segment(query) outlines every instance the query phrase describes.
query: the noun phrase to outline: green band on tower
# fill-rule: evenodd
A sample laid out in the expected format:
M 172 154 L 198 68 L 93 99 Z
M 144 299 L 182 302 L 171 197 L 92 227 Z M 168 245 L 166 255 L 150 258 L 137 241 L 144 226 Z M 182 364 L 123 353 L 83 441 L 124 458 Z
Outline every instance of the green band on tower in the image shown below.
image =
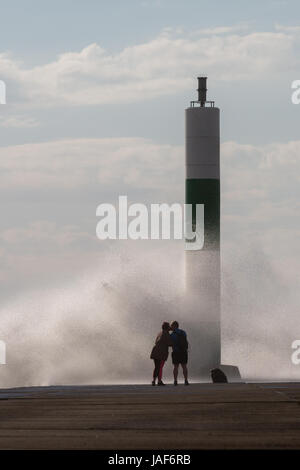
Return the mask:
M 204 204 L 204 243 L 203 250 L 219 250 L 220 244 L 220 181 L 217 179 L 186 179 L 185 198 L 186 204 L 192 204 L 192 210 L 193 224 L 196 224 L 196 204 Z

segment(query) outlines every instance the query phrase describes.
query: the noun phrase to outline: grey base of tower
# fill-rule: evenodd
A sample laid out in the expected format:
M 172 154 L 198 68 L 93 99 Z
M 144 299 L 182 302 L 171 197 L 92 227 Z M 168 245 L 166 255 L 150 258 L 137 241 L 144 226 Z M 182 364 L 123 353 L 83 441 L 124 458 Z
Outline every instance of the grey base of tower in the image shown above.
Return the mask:
M 192 252 L 187 251 L 185 254 L 185 265 L 186 299 L 185 306 L 187 317 L 196 319 L 188 329 L 190 349 L 189 358 L 189 367 L 196 379 L 206 382 L 211 380 L 211 370 L 217 368 L 222 370 L 226 375 L 228 382 L 241 382 L 241 376 L 238 367 L 234 365 L 222 364 L 221 353 L 221 320 L 220 316 L 221 308 L 220 287 L 221 289 L 220 274 L 220 255 L 219 251 L 204 251 Z

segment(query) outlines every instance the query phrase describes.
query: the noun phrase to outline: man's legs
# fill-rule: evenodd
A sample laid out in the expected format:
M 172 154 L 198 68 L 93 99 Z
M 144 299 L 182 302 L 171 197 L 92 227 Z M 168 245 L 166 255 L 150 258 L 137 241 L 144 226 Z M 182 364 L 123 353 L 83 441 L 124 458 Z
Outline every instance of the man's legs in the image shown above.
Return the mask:
M 186 382 L 188 382 L 188 375 L 187 364 L 181 364 L 182 366 L 183 373 L 185 381 Z
M 178 370 L 179 364 L 174 364 L 173 374 L 174 376 L 174 382 L 177 382 L 178 372 Z

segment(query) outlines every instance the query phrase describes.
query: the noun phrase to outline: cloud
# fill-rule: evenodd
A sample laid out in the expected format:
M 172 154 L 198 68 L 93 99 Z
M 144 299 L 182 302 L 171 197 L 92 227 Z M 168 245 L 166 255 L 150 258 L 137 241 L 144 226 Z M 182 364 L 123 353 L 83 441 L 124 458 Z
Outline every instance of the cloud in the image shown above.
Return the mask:
M 120 194 L 124 191 L 139 194 L 143 191 L 157 193 L 162 197 L 168 195 L 176 199 L 182 198 L 181 188 L 184 178 L 184 148 L 180 146 L 156 143 L 149 139 L 137 138 L 80 138 L 2 147 L 0 161 L 0 191 L 11 193 L 20 190 L 36 191 L 41 195 L 44 190 L 63 190 L 70 192 L 97 189 L 100 194 L 110 190 Z M 222 168 L 222 185 L 224 202 L 228 202 L 228 207 L 234 208 L 236 204 L 247 201 L 279 203 L 285 201 L 297 203 L 300 178 L 300 141 L 253 146 L 230 141 L 222 144 L 221 152 Z
M 296 45 L 299 38 L 299 30 L 277 30 L 273 32 L 239 32 L 242 26 L 238 25 L 234 27 L 220 27 L 213 29 L 196 31 L 189 33 L 165 29 L 160 35 L 148 42 L 127 47 L 118 53 L 111 54 L 96 43 L 91 44 L 79 51 L 61 54 L 57 59 L 50 63 L 28 68 L 6 53 L 0 54 L 0 68 L 2 77 L 7 83 L 9 94 L 8 100 L 15 103 L 29 103 L 37 106 L 92 105 L 133 102 L 175 93 L 189 89 L 192 85 L 191 78 L 203 73 L 218 77 L 218 80 L 260 80 L 267 77 L 272 73 L 278 75 L 287 67 L 293 67 L 297 70 L 298 59 Z
M 195 33 L 192 33 L 196 36 L 197 35 L 221 35 L 235 32 L 240 31 L 246 31 L 249 27 L 246 23 L 242 23 L 232 26 L 221 26 L 217 27 L 205 28 L 201 29 Z
M 86 244 L 94 242 L 96 237 L 82 230 L 77 225 L 64 225 L 62 226 L 52 222 L 40 220 L 31 223 L 24 227 L 16 227 L 3 230 L 0 234 L 1 243 L 3 248 L 13 248 L 14 250 L 19 249 L 23 252 L 25 247 L 28 255 L 30 249 L 31 254 L 43 251 L 49 252 L 53 250 L 57 253 L 58 251 L 73 250 L 76 248 L 76 243 L 84 241 Z
M 71 242 L 75 236 L 81 248 L 92 245 L 87 233 L 93 236 L 96 223 L 95 211 L 98 204 L 105 202 L 117 203 L 119 195 L 128 195 L 129 202 L 184 202 L 184 148 L 180 146 L 158 144 L 150 140 L 139 138 L 107 138 L 103 139 L 75 139 L 2 147 L 0 162 L 0 192 L 3 200 L 30 205 L 26 212 L 29 228 L 7 229 L 0 235 L 3 242 L 26 240 L 27 249 L 31 243 L 33 252 L 39 247 L 38 240 L 44 241 L 43 245 L 50 250 L 53 245 L 51 239 L 57 238 L 56 244 L 75 246 Z M 259 243 L 269 255 L 280 263 L 283 258 L 291 260 L 290 272 L 294 272 L 296 261 L 291 252 L 298 253 L 299 249 L 295 237 L 300 228 L 297 214 L 300 208 L 299 200 L 300 166 L 300 141 L 284 142 L 258 146 L 227 142 L 221 145 L 222 179 L 222 229 L 223 241 L 228 247 L 242 244 L 247 248 L 251 242 Z M 69 224 L 62 222 L 55 224 L 59 212 L 61 218 L 70 220 L 67 211 L 78 202 L 86 204 L 83 221 L 79 223 L 79 212 Z M 29 215 L 38 202 L 44 212 L 42 221 Z M 47 215 L 48 206 L 43 209 L 44 202 L 51 203 L 51 213 Z M 88 228 L 84 225 L 89 217 L 91 222 Z M 17 250 L 17 243 L 9 248 Z M 51 220 L 47 226 L 47 218 L 51 215 Z
M 277 24 L 276 23 L 275 28 L 277 31 L 281 31 L 289 33 L 299 33 L 300 31 L 300 27 L 299 25 L 291 26 L 286 26 L 279 24 Z
M 246 203 L 246 201 L 258 203 L 273 203 L 277 205 L 281 203 L 296 204 L 298 200 L 300 176 L 299 177 L 300 163 L 299 155 L 300 147 L 300 141 L 292 141 L 285 143 L 276 143 L 260 146 L 243 145 L 235 142 L 225 142 L 222 147 L 223 171 L 223 183 L 224 197 L 231 207 L 242 201 Z
M 229 266 L 235 256 L 242 257 L 247 251 L 254 253 L 259 248 L 268 259 L 274 269 L 288 285 L 295 286 L 295 280 L 298 276 L 300 249 L 298 241 L 300 225 L 298 216 L 300 212 L 299 194 L 300 170 L 300 141 L 293 141 L 285 143 L 277 143 L 261 146 L 242 145 L 235 142 L 224 143 L 222 147 L 222 230 L 223 256 Z
M 93 245 L 88 234 L 94 238 L 96 221 L 95 211 L 99 203 L 108 202 L 117 204 L 119 194 L 127 195 L 130 202 L 150 203 L 155 202 L 184 202 L 184 148 L 180 146 L 158 144 L 150 140 L 139 138 L 108 138 L 104 139 L 75 139 L 2 147 L 0 161 L 0 197 L 16 211 L 14 203 L 27 204 L 25 213 L 27 226 L 5 228 L 0 237 L 10 251 L 18 250 L 18 244 L 34 253 L 41 245 L 45 251 L 58 251 L 59 246 L 79 250 Z M 298 215 L 300 207 L 299 199 L 300 167 L 300 141 L 291 141 L 286 143 L 276 143 L 256 146 L 227 141 L 221 145 L 222 179 L 222 231 L 223 243 L 228 247 L 242 245 L 246 248 L 252 243 L 258 243 L 278 264 L 283 263 L 287 274 L 296 272 L 297 255 L 299 248 L 296 238 L 300 228 Z M 79 203 L 81 213 L 71 208 Z M 43 215 L 37 218 L 37 204 Z M 56 237 L 56 246 L 52 243 Z
M 39 122 L 34 118 L 20 115 L 15 115 L 17 116 L 2 117 L 0 119 L 0 126 L 6 128 L 32 128 L 37 127 L 39 126 Z
M 74 139 L 49 142 L 2 147 L 0 162 L 0 191 L 6 191 L 15 197 L 17 191 L 37 191 L 40 198 L 44 191 L 54 191 L 58 189 L 67 192 L 79 192 L 82 196 L 84 189 L 97 191 L 101 195 L 108 191 L 120 194 L 133 191 L 156 192 L 166 196 L 183 177 L 183 148 L 174 146 L 156 144 L 149 140 L 140 138 L 106 138 L 102 139 Z

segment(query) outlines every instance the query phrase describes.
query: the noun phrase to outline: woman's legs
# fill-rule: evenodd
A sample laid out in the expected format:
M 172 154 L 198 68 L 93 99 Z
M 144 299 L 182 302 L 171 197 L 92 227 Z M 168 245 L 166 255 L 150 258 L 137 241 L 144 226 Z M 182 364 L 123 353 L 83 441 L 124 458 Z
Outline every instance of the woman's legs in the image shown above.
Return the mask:
M 162 378 L 163 367 L 165 362 L 166 361 L 160 361 L 159 369 L 158 378 L 159 382 L 161 382 Z
M 152 383 L 154 386 L 156 378 L 158 378 L 158 383 L 161 384 L 162 384 L 162 376 L 163 368 L 165 361 L 158 360 L 154 359 L 155 369 L 154 367 L 153 376 L 153 381 Z
M 159 375 L 160 367 L 160 362 L 162 361 L 154 359 L 155 368 L 154 369 L 153 374 L 153 378 L 154 382 L 155 380 Z

